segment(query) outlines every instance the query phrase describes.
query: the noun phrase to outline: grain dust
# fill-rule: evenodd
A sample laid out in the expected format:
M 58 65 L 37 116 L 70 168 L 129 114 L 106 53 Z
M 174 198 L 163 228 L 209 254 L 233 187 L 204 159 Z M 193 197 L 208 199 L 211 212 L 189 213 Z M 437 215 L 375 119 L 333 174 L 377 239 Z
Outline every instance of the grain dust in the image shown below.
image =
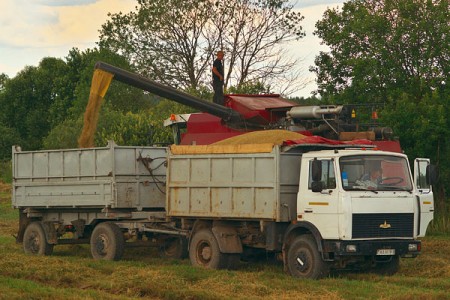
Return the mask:
M 91 86 L 89 100 L 85 113 L 84 118 L 84 124 L 82 132 L 78 140 L 79 148 L 85 148 L 94 147 L 94 137 L 96 129 L 101 105 L 102 105 L 103 99 L 113 78 L 113 74 L 97 69 L 96 69 L 93 76 Z

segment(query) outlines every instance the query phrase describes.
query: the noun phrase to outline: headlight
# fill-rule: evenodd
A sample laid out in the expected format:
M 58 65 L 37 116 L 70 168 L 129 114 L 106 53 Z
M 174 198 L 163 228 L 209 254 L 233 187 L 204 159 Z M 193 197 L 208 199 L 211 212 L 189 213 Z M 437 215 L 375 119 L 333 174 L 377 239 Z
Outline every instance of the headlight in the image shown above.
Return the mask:
M 346 252 L 357 252 L 357 246 L 355 245 L 347 245 L 346 248 Z
M 408 247 L 408 251 L 410 252 L 414 252 L 418 251 L 418 244 L 409 244 Z

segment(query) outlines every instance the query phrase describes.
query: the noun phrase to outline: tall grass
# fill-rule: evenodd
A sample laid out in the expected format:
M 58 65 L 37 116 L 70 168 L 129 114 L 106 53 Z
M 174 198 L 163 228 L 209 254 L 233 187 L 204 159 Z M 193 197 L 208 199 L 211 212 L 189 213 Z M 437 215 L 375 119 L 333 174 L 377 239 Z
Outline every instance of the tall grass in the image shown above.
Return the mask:
M 16 244 L 13 235 L 17 232 L 18 224 L 17 210 L 12 209 L 8 185 L 0 185 L 0 299 L 163 299 L 337 299 L 450 299 L 450 236 L 428 236 L 422 240 L 422 254 L 414 259 L 402 259 L 400 272 L 392 277 L 388 277 L 366 273 L 340 273 L 319 281 L 305 280 L 298 280 L 285 274 L 281 264 L 262 262 L 252 263 L 241 263 L 240 268 L 236 271 L 198 269 L 191 266 L 188 260 L 171 260 L 158 258 L 156 249 L 136 248 L 126 249 L 124 257 L 121 261 L 95 261 L 91 258 L 88 245 L 57 245 L 53 255 L 42 257 L 25 255 L 20 245 Z
M 56 246 L 54 255 L 45 257 L 27 256 L 9 236 L 0 243 L 0 299 L 50 299 L 52 294 L 54 299 L 80 299 L 248 299 L 450 299 L 450 240 L 443 237 L 425 239 L 423 245 L 423 254 L 415 259 L 401 259 L 401 271 L 396 275 L 389 277 L 366 273 L 341 273 L 319 281 L 305 280 L 298 280 L 285 274 L 280 264 L 268 264 L 263 262 L 248 264 L 242 263 L 239 270 L 234 271 L 197 269 L 191 266 L 188 260 L 168 260 L 155 257 L 155 251 L 145 251 L 141 249 L 128 249 L 122 261 L 95 261 L 88 257 L 89 248 L 84 246 Z
M 11 205 L 10 196 L 11 191 L 7 189 L 8 185 L 7 185 L 0 183 L 0 226 L 2 225 L 3 221 L 7 222 L 8 221 L 18 221 L 19 217 L 18 210 L 14 210 Z
M 446 214 L 438 214 L 433 220 L 430 224 L 427 230 L 427 235 L 450 235 L 450 215 Z
M 0 181 L 4 182 L 5 183 L 11 183 L 12 181 L 12 164 L 10 160 L 6 160 L 8 161 L 0 161 Z

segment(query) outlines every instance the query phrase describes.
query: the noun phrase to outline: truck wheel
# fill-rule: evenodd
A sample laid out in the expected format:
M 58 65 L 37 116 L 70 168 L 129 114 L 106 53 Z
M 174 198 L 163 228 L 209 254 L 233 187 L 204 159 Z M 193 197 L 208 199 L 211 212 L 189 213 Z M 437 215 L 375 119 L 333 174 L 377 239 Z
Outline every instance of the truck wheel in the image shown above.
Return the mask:
M 290 275 L 300 278 L 317 279 L 327 276 L 329 273 L 329 267 L 327 263 L 323 261 L 320 253 L 317 248 L 317 245 L 314 239 L 311 235 L 303 235 L 295 238 L 288 250 L 287 255 L 287 268 Z
M 164 241 L 162 246 L 159 247 L 159 253 L 160 257 L 164 258 L 175 259 L 183 259 L 187 258 L 188 254 L 187 247 L 187 239 L 184 237 L 171 237 Z
M 124 249 L 125 243 L 123 234 L 120 229 L 116 224 L 109 222 L 105 222 L 97 225 L 94 229 L 91 236 L 90 241 L 91 253 L 94 259 L 103 260 L 118 260 L 122 257 Z
M 228 261 L 227 256 L 221 253 L 217 242 L 211 230 L 206 228 L 195 232 L 191 240 L 189 251 L 189 255 L 190 259 L 192 265 L 198 267 L 202 267 L 210 269 L 219 269 L 227 267 Z
M 226 263 L 225 268 L 231 270 L 235 270 L 238 268 L 240 261 L 240 254 L 231 253 L 227 254 L 222 254 L 226 256 Z
M 53 244 L 47 243 L 45 232 L 40 222 L 31 222 L 26 228 L 24 233 L 23 242 L 23 249 L 26 254 L 39 255 L 51 255 L 53 251 Z
M 400 259 L 398 255 L 396 255 L 392 257 L 390 261 L 386 262 L 377 262 L 374 271 L 377 274 L 390 276 L 395 274 L 399 271 L 400 267 Z

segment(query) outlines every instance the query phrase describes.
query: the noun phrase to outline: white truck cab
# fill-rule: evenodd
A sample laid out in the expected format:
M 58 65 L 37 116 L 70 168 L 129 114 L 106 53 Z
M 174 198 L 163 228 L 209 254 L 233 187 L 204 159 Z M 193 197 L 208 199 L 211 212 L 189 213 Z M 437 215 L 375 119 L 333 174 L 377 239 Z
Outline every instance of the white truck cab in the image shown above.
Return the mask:
M 423 159 L 416 160 L 415 181 L 411 174 L 407 156 L 403 154 L 373 150 L 355 149 L 336 150 L 338 149 L 303 153 L 299 189 L 297 199 L 297 224 L 307 223 L 318 230 L 314 235 L 321 253 L 324 261 L 337 262 L 342 266 L 369 264 L 376 266 L 384 273 L 396 273 L 399 263 L 399 257 L 416 257 L 420 252 L 421 244 L 417 237 L 423 236 L 429 223 L 433 218 L 433 202 L 431 185 L 427 173 L 429 160 Z M 299 258 L 299 266 L 304 261 Z

